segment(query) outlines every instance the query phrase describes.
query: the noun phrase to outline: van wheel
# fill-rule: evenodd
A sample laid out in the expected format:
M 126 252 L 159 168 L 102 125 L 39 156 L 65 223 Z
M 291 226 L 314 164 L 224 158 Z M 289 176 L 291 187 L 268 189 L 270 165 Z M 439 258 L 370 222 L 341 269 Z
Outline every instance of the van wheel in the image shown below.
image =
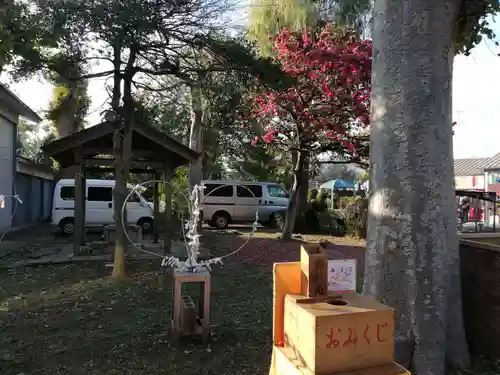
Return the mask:
M 154 223 L 153 219 L 145 217 L 138 220 L 137 225 L 141 226 L 143 233 L 151 233 L 153 230 Z
M 216 212 L 213 216 L 211 222 L 211 226 L 212 226 L 218 229 L 226 229 L 228 226 L 230 221 L 230 217 L 228 213 L 222 211 L 220 212 Z
M 59 226 L 62 234 L 65 235 L 72 235 L 74 232 L 74 219 L 72 218 L 65 218 L 60 221 Z

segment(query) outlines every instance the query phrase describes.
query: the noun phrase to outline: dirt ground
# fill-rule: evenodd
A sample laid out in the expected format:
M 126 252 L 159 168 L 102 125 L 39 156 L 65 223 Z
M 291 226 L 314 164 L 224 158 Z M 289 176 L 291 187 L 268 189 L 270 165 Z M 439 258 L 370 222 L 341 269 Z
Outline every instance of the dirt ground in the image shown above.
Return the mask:
M 107 280 L 110 270 L 101 262 L 76 263 L 0 269 L 0 374 L 174 374 L 178 375 L 199 374 L 267 374 L 271 355 L 272 301 L 272 264 L 277 261 L 297 260 L 300 241 L 281 242 L 272 234 L 264 233 L 254 237 L 238 254 L 226 259 L 223 266 L 216 266 L 213 271 L 212 302 L 212 325 L 213 337 L 210 346 L 203 346 L 195 339 L 187 339 L 178 344 L 173 342 L 169 332 L 171 320 L 171 288 L 169 283 L 158 284 L 159 261 L 137 262 L 128 265 L 129 280 L 121 284 Z M 207 232 L 205 243 L 213 255 L 225 255 L 242 245 L 247 239 L 245 233 L 218 232 Z M 354 246 L 353 252 L 363 251 L 360 247 Z M 320 238 L 306 237 L 311 241 Z
M 0 375 L 83 374 L 143 374 L 147 375 L 162 374 L 189 375 L 199 374 L 228 375 L 232 374 L 267 375 L 271 357 L 272 315 L 272 266 L 274 262 L 298 260 L 301 242 L 329 241 L 328 250 L 330 258 L 357 258 L 360 271 L 363 267 L 364 243 L 357 240 L 324 236 L 300 236 L 289 242 L 279 241 L 276 233 L 260 232 L 251 238 L 238 254 L 226 259 L 222 266 L 216 265 L 212 273 L 212 339 L 210 345 L 204 346 L 195 338 L 174 342 L 169 332 L 171 321 L 171 287 L 169 282 L 159 282 L 159 260 L 128 263 L 128 281 L 120 283 L 112 282 L 107 278 L 111 270 L 105 267 L 104 262 L 91 262 L 11 268 L 0 268 Z M 248 239 L 248 229 L 238 228 L 223 232 L 206 230 L 204 244 L 214 256 L 231 253 Z M 481 375 L 500 373 L 489 361 L 482 369 Z M 190 295 L 196 298 L 196 292 L 189 290 Z

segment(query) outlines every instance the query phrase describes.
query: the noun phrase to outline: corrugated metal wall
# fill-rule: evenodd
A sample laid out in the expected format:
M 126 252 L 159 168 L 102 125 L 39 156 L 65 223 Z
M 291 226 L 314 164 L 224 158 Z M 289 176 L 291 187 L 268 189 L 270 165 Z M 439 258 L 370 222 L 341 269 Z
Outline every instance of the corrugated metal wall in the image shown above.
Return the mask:
M 2 117 L 0 117 L 0 195 L 8 196 L 12 195 L 14 164 L 14 125 L 10 123 Z M 12 199 L 8 198 L 5 202 L 5 207 L 0 210 L 0 230 L 9 228 L 11 226 L 12 210 Z
M 52 181 L 21 173 L 16 173 L 15 184 L 16 192 L 20 197 L 24 204 L 18 204 L 15 211 L 13 222 L 13 226 L 25 225 L 43 219 L 50 217 L 52 206 Z
M 42 191 L 42 183 L 41 179 L 36 177 L 32 177 L 31 180 L 32 187 L 31 190 L 31 199 L 30 203 L 31 213 L 31 221 L 34 222 L 43 217 L 42 210 L 42 198 L 43 200 Z
M 53 190 L 53 181 L 49 180 L 44 180 L 43 183 L 43 195 L 44 197 L 43 202 L 44 200 L 43 214 L 44 218 L 49 218 L 51 215 L 52 208 Z
M 15 207 L 13 222 L 13 226 L 25 225 L 31 222 L 31 211 L 30 207 L 31 189 L 32 186 L 31 181 L 32 176 L 27 175 L 19 173 L 16 173 L 15 180 L 15 186 L 16 194 L 20 196 L 20 199 L 24 202 L 21 204 L 17 204 L 17 207 Z

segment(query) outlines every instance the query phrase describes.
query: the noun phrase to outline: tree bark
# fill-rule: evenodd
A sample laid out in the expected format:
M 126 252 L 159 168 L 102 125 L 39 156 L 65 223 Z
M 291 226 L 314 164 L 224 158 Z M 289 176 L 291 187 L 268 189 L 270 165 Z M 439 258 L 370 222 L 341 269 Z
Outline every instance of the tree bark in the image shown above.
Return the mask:
M 202 112 L 202 106 L 201 89 L 195 86 L 191 86 L 191 109 L 192 113 L 190 131 L 189 147 L 200 154 L 199 158 L 193 163 L 191 163 L 189 170 L 189 183 L 191 190 L 196 185 L 200 185 L 203 177 L 203 135 Z
M 293 159 L 297 160 L 294 166 L 293 174 L 294 180 L 291 191 L 285 219 L 285 224 L 282 231 L 281 239 L 288 240 L 292 238 L 293 230 L 294 232 L 296 218 L 299 207 L 300 190 L 304 183 L 307 184 L 307 180 L 303 181 L 304 173 L 300 173 L 306 168 L 308 162 L 308 158 L 306 153 L 301 151 L 297 151 L 296 155 Z
M 113 193 L 114 218 L 116 227 L 115 240 L 114 263 L 111 277 L 115 279 L 126 279 L 125 257 L 126 245 L 124 232 L 122 226 L 121 209 L 125 201 L 124 188 L 126 182 L 124 174 L 123 153 L 123 140 L 124 136 L 123 125 L 117 122 L 113 140 L 113 147 L 115 159 L 115 188 Z M 113 79 L 113 88 L 111 104 L 113 110 L 118 117 L 116 121 L 121 123 L 122 119 L 119 117 L 120 109 L 121 85 L 122 78 L 118 72 L 121 67 L 121 47 L 119 43 L 114 46 L 114 67 L 115 71 Z
M 192 113 L 190 131 L 189 147 L 200 154 L 195 162 L 190 164 L 188 180 L 191 192 L 195 185 L 200 185 L 203 177 L 203 160 L 204 156 L 203 137 L 203 123 L 202 119 L 203 114 L 202 103 L 202 92 L 200 86 L 191 86 L 191 109 Z M 204 257 L 208 254 L 204 246 L 200 246 L 200 255 Z M 198 227 L 198 232 L 200 233 L 202 228 L 200 220 Z
M 462 368 L 469 364 L 469 356 L 463 326 L 458 255 L 458 237 L 456 229 L 452 137 L 452 117 L 451 82 L 454 51 L 453 30 L 461 1 L 409 0 L 404 2 L 393 0 L 375 0 L 373 40 L 372 118 L 370 151 L 370 205 L 369 210 L 364 293 L 372 296 L 395 309 L 396 327 L 396 359 L 420 375 L 443 375 L 448 364 Z
M 307 202 L 309 183 L 309 157 L 306 160 L 302 162 L 302 166 L 299 172 L 300 176 L 299 181 L 297 199 L 297 210 L 296 214 L 295 219 L 294 231 L 300 233 L 307 233 L 309 228 L 307 222 L 306 213 L 308 209 L 308 200 Z
M 78 107 L 76 97 L 75 99 L 74 93 L 76 89 L 74 83 L 72 87 L 70 84 L 69 92 L 62 98 L 53 97 L 53 100 L 59 100 L 59 112 L 57 118 L 53 120 L 58 138 L 63 138 L 77 131 L 75 124 L 75 115 Z M 71 178 L 74 174 L 74 167 L 69 167 L 67 168 L 61 168 L 58 173 L 57 179 Z

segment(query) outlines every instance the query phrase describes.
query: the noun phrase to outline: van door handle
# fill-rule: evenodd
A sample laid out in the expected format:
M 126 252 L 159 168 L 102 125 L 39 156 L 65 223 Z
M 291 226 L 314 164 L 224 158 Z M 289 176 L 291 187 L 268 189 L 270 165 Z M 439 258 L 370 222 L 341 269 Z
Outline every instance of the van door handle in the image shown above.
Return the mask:
M 269 201 L 269 204 L 273 204 L 274 202 L 273 201 Z
M 108 208 L 112 208 L 112 203 L 110 203 L 112 202 L 108 203 Z
M 258 203 L 261 204 L 262 202 L 261 198 L 260 200 L 259 198 Z

